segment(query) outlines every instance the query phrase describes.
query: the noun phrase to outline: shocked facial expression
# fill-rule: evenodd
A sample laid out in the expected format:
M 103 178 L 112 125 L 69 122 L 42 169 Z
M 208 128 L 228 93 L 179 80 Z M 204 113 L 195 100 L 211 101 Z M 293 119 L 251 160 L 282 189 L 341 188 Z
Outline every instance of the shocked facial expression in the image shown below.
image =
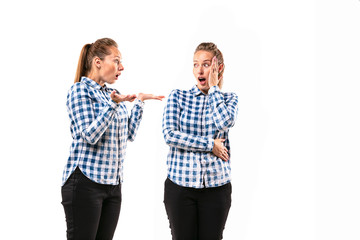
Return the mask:
M 99 60 L 99 64 L 100 68 L 99 73 L 100 78 L 100 82 L 111 84 L 115 83 L 115 82 L 121 74 L 121 71 L 125 70 L 121 62 L 121 54 L 119 50 L 115 47 L 110 47 L 111 54 L 105 56 L 104 60 Z
M 193 73 L 197 81 L 197 86 L 200 90 L 206 94 L 210 88 L 209 83 L 209 76 L 211 67 L 212 59 L 214 55 L 210 52 L 202 50 L 198 51 L 194 54 L 193 63 L 194 61 L 193 69 Z

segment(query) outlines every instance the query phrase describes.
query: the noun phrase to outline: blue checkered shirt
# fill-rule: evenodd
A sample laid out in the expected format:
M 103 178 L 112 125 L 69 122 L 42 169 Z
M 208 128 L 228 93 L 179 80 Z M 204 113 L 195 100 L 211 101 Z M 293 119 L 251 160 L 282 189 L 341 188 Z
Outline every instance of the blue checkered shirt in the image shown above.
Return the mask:
M 165 141 L 170 147 L 167 158 L 168 178 L 175 183 L 184 187 L 200 188 L 209 187 L 219 187 L 231 181 L 231 175 L 230 160 L 226 162 L 215 156 L 212 152 L 214 143 L 214 139 L 221 138 L 225 139 L 224 144 L 230 152 L 230 147 L 228 135 L 229 128 L 233 126 L 237 117 L 238 105 L 238 98 L 236 94 L 232 93 L 222 93 L 217 86 L 211 87 L 207 95 L 203 94 L 195 85 L 191 90 L 187 91 L 181 90 L 173 90 L 168 99 L 163 116 L 163 133 Z
M 136 100 L 133 108 L 129 117 L 125 104 L 123 102 L 117 103 L 111 100 L 110 94 L 114 90 L 105 86 L 101 87 L 98 83 L 86 77 L 82 77 L 80 82 L 74 84 L 70 89 L 67 96 L 67 108 L 70 120 L 70 129 L 73 140 L 71 145 L 69 158 L 63 172 L 62 184 L 64 184 L 73 171 L 78 167 L 87 177 L 97 183 L 115 185 L 123 181 L 123 162 L 125 157 L 127 141 L 133 141 L 142 118 L 143 104 L 140 100 Z

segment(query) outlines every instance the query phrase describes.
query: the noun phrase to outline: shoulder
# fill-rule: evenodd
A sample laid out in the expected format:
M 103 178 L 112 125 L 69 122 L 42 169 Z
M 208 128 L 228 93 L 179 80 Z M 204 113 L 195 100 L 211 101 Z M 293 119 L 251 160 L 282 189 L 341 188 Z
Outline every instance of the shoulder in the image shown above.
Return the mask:
M 189 96 L 190 92 L 189 90 L 185 90 L 176 89 L 172 90 L 169 96 L 169 100 L 170 98 L 173 99 L 181 99 L 186 97 Z
M 69 92 L 74 92 L 89 91 L 88 85 L 82 82 L 77 82 L 75 83 L 70 87 Z
M 222 94 L 225 101 L 225 102 L 230 103 L 230 102 L 236 104 L 238 103 L 238 97 L 236 93 L 232 92 L 221 92 L 221 94 Z
M 220 95 L 225 99 L 230 99 L 237 98 L 237 97 L 236 93 L 232 92 L 224 92 L 217 86 L 213 86 L 215 87 L 211 87 L 209 91 L 209 95 L 214 96 L 221 94 Z
M 70 88 L 68 92 L 68 98 L 77 98 L 83 96 L 89 96 L 91 91 L 88 85 L 84 83 L 80 82 L 76 82 L 78 83 L 74 83 Z
M 167 103 L 168 106 L 178 107 L 181 109 L 183 108 L 184 104 L 186 104 L 187 100 L 188 102 L 190 97 L 191 99 L 192 94 L 190 90 L 185 90 L 175 89 L 173 90 L 172 90 L 168 98 Z
M 170 95 L 184 95 L 189 94 L 190 90 L 183 90 L 179 89 L 175 89 L 171 91 Z

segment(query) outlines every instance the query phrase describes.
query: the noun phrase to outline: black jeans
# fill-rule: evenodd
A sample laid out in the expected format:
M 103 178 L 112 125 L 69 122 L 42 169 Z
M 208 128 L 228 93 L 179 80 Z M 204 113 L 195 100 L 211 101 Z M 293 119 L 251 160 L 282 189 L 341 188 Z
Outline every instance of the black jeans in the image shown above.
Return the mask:
M 67 181 L 61 188 L 62 196 L 62 204 L 65 211 L 67 226 L 67 239 L 88 240 L 108 240 L 112 239 L 116 228 L 119 216 L 121 204 L 121 184 L 117 185 L 105 185 L 96 183 L 87 178 L 77 167 L 74 172 Z
M 222 239 L 222 235 L 231 204 L 231 196 L 232 188 L 231 183 L 219 187 L 199 189 L 182 187 L 174 183 L 169 179 L 166 179 L 165 186 L 164 202 L 167 214 L 169 219 L 172 237 L 173 240 L 218 240 Z

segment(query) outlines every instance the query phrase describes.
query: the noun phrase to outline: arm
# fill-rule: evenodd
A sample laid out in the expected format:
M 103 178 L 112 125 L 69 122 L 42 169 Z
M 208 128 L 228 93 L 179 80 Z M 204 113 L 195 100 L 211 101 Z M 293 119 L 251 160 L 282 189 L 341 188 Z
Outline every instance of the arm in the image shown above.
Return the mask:
M 132 142 L 133 141 L 135 140 L 135 137 L 141 121 L 143 112 L 143 102 L 139 100 L 136 100 L 136 101 L 131 111 L 131 112 L 128 123 L 128 140 Z
M 218 86 L 212 86 L 209 91 L 209 104 L 211 109 L 214 122 L 218 130 L 226 130 L 226 129 L 234 126 L 237 115 L 238 109 L 238 99 L 237 95 L 233 93 L 225 100 L 223 95 L 222 95 Z
M 106 102 L 107 106 L 103 109 L 97 117 L 94 112 L 93 107 L 94 102 L 90 95 L 89 91 L 84 84 L 78 83 L 71 88 L 67 97 L 67 108 L 70 118 L 72 122 L 75 126 L 76 132 L 80 133 L 80 137 L 88 143 L 93 145 L 96 144 L 106 130 L 113 119 L 115 111 L 118 107 L 118 104 L 114 102 Z
M 137 95 L 137 99 L 131 113 L 129 120 L 128 129 L 128 140 L 130 141 L 134 141 L 141 120 L 143 111 L 144 101 L 147 100 L 153 99 L 163 101 L 161 100 L 165 97 L 163 96 L 159 96 L 152 94 L 148 94 L 140 93 Z
M 213 148 L 214 144 L 214 139 L 206 137 L 201 136 L 197 136 L 180 132 L 180 125 L 179 127 L 181 109 L 178 100 L 178 93 L 175 89 L 170 95 L 167 102 L 166 106 L 164 110 L 162 128 L 163 126 L 163 133 L 166 144 L 170 146 L 190 151 L 204 151 L 211 152 Z

